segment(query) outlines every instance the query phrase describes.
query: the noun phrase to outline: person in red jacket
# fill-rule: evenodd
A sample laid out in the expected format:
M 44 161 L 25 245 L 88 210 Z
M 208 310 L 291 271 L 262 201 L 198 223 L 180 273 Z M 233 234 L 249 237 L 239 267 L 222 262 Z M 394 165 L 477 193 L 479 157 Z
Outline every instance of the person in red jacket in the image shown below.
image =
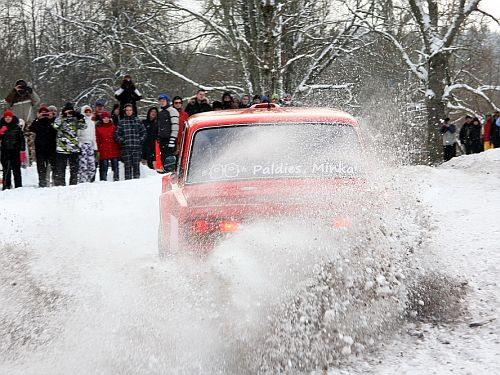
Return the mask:
M 113 173 L 114 182 L 119 180 L 119 173 L 118 160 L 120 156 L 120 145 L 116 142 L 114 137 L 116 129 L 116 125 L 112 121 L 109 112 L 103 112 L 101 115 L 102 120 L 98 124 L 96 128 L 96 139 L 99 155 L 99 163 L 100 181 L 106 181 L 108 169 L 110 163 Z
M 486 121 L 484 125 L 484 135 L 483 133 L 484 139 L 484 151 L 485 151 L 491 148 L 494 148 L 492 144 L 490 142 L 490 134 L 493 117 L 491 113 L 487 113 L 486 116 Z

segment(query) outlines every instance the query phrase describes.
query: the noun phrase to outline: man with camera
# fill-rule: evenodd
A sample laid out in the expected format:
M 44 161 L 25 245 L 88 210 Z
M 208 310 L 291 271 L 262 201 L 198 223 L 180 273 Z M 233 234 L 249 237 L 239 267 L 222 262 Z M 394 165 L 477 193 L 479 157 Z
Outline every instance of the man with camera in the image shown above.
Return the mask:
M 35 117 L 36 112 L 36 108 L 40 102 L 40 98 L 30 86 L 22 79 L 16 82 L 14 87 L 5 99 L 14 115 L 25 123 L 22 127 L 27 140 L 30 160 L 34 157 L 34 137 L 29 131 L 29 126 Z
M 55 166 L 57 130 L 54 129 L 53 125 L 55 118 L 46 106 L 41 106 L 39 110 L 36 118 L 28 129 L 35 134 L 35 152 L 38 175 L 39 175 L 39 187 L 47 187 L 49 179 L 49 170 L 54 170 Z

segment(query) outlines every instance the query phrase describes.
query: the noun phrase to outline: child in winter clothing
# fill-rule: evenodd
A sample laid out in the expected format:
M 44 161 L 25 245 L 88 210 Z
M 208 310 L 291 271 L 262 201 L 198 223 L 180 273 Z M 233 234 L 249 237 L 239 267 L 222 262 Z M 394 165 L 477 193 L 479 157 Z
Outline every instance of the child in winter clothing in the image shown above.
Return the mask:
M 92 107 L 85 105 L 82 109 L 86 126 L 84 129 L 79 130 L 78 136 L 79 136 L 80 155 L 79 160 L 79 183 L 90 182 L 92 181 L 96 173 L 95 154 L 97 151 L 95 123 L 92 119 L 93 115 Z
M 3 172 L 3 190 L 10 189 L 11 187 L 11 172 L 14 176 L 15 188 L 22 187 L 21 164 L 20 154 L 25 148 L 25 141 L 23 132 L 21 128 L 19 118 L 15 116 L 12 111 L 6 111 L 0 121 L 1 160 Z
M 86 128 L 86 123 L 82 115 L 75 111 L 72 103 L 66 103 L 61 112 L 61 116 L 55 120 L 53 127 L 57 130 L 56 147 L 56 165 L 54 173 L 54 182 L 56 186 L 62 186 L 66 185 L 65 178 L 66 167 L 69 161 L 70 171 L 70 185 L 75 185 L 78 183 L 79 161 L 80 146 L 79 145 L 78 130 Z
M 99 155 L 99 163 L 100 181 L 107 181 L 107 173 L 110 163 L 112 168 L 114 181 L 119 181 L 119 176 L 118 159 L 120 156 L 120 145 L 115 140 L 116 125 L 111 120 L 111 115 L 107 112 L 103 112 L 101 115 L 102 120 L 98 124 L 96 128 L 96 138 Z

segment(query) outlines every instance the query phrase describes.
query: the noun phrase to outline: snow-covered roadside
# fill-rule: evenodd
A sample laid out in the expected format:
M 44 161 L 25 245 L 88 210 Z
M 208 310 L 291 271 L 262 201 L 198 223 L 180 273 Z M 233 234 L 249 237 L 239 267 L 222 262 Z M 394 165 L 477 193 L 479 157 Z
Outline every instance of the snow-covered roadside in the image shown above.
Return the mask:
M 208 373 L 223 371 L 228 350 L 220 341 L 229 327 L 211 324 L 224 319 L 217 307 L 220 281 L 208 279 L 204 273 L 205 265 L 177 263 L 161 264 L 156 257 L 156 238 L 160 176 L 153 176 L 136 181 L 99 183 L 60 188 L 38 189 L 29 187 L 0 193 L 0 272 L 7 270 L 7 276 L 0 274 L 0 334 L 4 332 L 1 317 L 20 317 L 12 320 L 19 341 L 12 354 L 2 352 L 5 341 L 0 337 L 0 373 L 16 374 L 117 373 L 125 374 Z M 414 326 L 415 336 L 383 337 L 384 348 L 341 372 L 346 373 L 406 374 L 453 373 L 487 374 L 500 373 L 498 319 L 477 327 L 469 327 L 469 323 L 483 323 L 498 317 L 500 300 L 498 281 L 500 253 L 500 226 L 496 225 L 500 203 L 500 149 L 481 154 L 457 158 L 440 168 L 410 167 L 398 170 L 396 178 L 405 186 L 416 186 L 422 202 L 432 214 L 431 247 L 429 256 L 443 272 L 469 282 L 468 314 L 461 322 L 435 327 L 428 324 Z M 208 276 L 224 276 L 228 263 L 220 256 L 211 262 L 221 270 Z M 256 272 L 252 264 L 244 264 L 241 284 L 255 277 Z M 40 296 L 49 296 L 53 302 L 41 308 L 42 314 L 33 314 Z M 264 253 L 268 244 L 262 234 L 257 242 Z M 293 241 L 300 244 L 301 235 L 298 231 Z M 200 362 L 213 367 L 196 368 Z
M 407 181 L 408 186 L 417 185 L 423 202 L 432 212 L 431 252 L 437 266 L 444 274 L 452 275 L 468 283 L 469 291 L 466 299 L 468 312 L 459 323 L 436 326 L 425 324 L 418 326 L 407 335 L 390 342 L 376 356 L 342 373 L 408 374 L 500 374 L 500 368 L 500 282 L 500 166 L 500 149 L 479 154 L 456 158 L 438 168 L 418 167 L 407 168 L 400 177 Z

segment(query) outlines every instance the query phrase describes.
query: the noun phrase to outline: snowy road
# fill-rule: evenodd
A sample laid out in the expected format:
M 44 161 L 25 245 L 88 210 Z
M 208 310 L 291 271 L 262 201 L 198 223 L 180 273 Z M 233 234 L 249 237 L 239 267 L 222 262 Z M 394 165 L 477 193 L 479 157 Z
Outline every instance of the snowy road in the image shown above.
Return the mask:
M 228 366 L 234 352 L 217 338 L 231 331 L 259 336 L 259 326 L 252 323 L 261 318 L 250 313 L 232 321 L 215 307 L 226 297 L 218 286 L 230 279 L 234 284 L 253 282 L 256 290 L 267 290 L 266 280 L 254 277 L 259 265 L 250 263 L 235 265 L 242 272 L 235 276 L 225 269 L 229 261 L 222 256 L 213 260 L 210 266 L 218 271 L 208 275 L 199 264 L 187 260 L 171 264 L 160 263 L 156 256 L 156 234 L 158 219 L 157 199 L 161 185 L 159 175 L 132 182 L 86 184 L 74 187 L 43 189 L 28 188 L 0 193 L 0 374 L 116 374 L 213 373 Z M 483 154 L 460 158 L 442 168 L 411 167 L 401 169 L 399 178 L 409 186 L 416 186 L 420 200 L 431 214 L 430 249 L 428 260 L 447 274 L 468 282 L 469 292 L 466 298 L 468 310 L 465 316 L 450 324 L 403 326 L 402 333 L 382 339 L 383 347 L 374 353 L 359 357 L 351 356 L 351 365 L 342 368 L 342 373 L 411 374 L 449 373 L 468 374 L 500 374 L 499 310 L 500 226 L 497 219 L 500 206 L 500 150 Z M 251 302 L 242 290 L 233 297 L 242 307 Z M 285 240 L 304 246 L 299 233 Z M 408 328 L 420 334 L 411 336 L 404 333 Z M 469 323 L 485 323 L 478 327 L 469 328 Z M 213 319 L 225 324 L 213 325 Z M 246 332 L 253 327 L 256 332 Z
M 405 172 L 408 179 L 418 185 L 424 202 L 431 208 L 433 221 L 432 244 L 435 261 L 448 273 L 467 281 L 470 289 L 467 299 L 468 313 L 461 323 L 450 326 L 437 326 L 425 325 L 419 328 L 423 334 L 423 338 L 407 337 L 400 341 L 391 343 L 377 360 L 380 364 L 369 361 L 365 368 L 374 373 L 385 374 L 391 373 L 406 374 L 500 374 L 500 276 L 500 161 L 500 149 L 493 152 L 457 158 L 437 169 L 415 167 Z M 469 327 L 470 322 L 485 324 L 478 327 Z

